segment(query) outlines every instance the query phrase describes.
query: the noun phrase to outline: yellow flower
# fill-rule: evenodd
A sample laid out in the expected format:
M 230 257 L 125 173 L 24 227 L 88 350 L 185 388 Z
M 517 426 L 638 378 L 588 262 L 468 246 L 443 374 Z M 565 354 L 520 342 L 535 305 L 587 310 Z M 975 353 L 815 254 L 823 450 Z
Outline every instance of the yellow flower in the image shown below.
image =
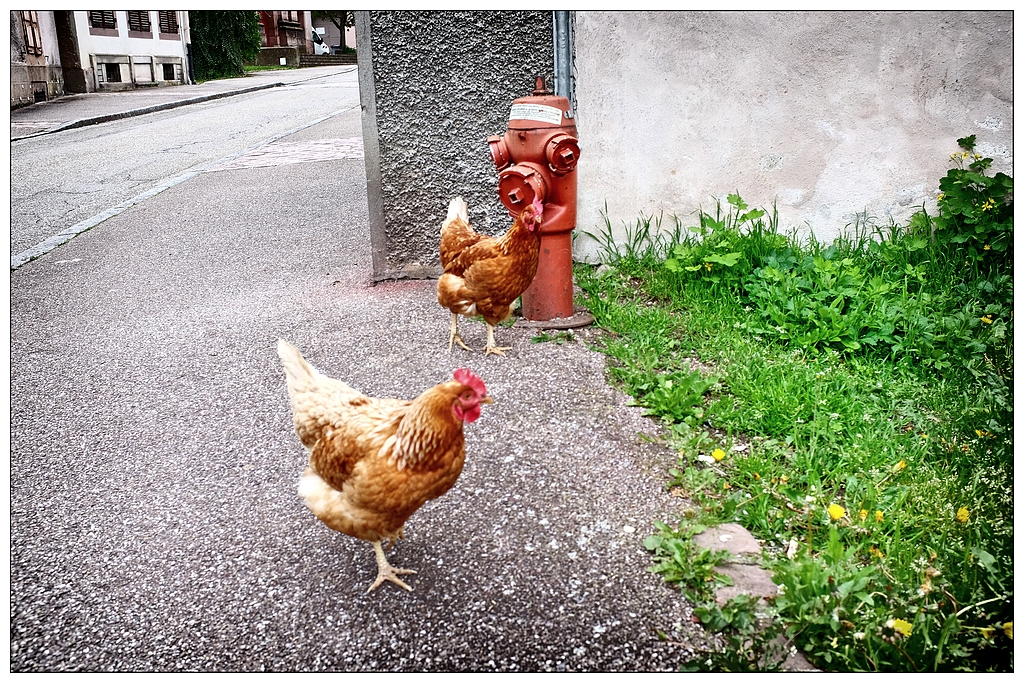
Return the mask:
M 945 196 L 944 193 L 939 193 L 937 197 L 937 201 L 941 201 L 943 200 Z
M 1013 638 L 1013 621 L 1008 621 L 1003 624 L 1003 630 L 1005 635 L 1012 640 Z
M 984 323 L 986 324 L 990 324 L 992 323 L 992 319 L 990 315 L 986 315 L 979 319 Z
M 995 628 L 991 627 L 984 627 L 980 629 L 982 635 L 987 639 L 991 639 L 995 634 Z
M 958 509 L 956 514 L 956 518 L 959 522 L 963 523 L 967 523 L 969 519 L 970 515 L 969 511 L 966 507 L 962 507 Z
M 859 517 L 861 522 L 865 521 L 868 515 L 868 511 L 864 509 L 859 510 Z
M 920 436 L 921 438 L 926 440 L 928 439 L 928 435 L 924 433 L 921 433 Z
M 725 457 L 725 453 L 721 448 L 716 449 L 712 452 L 712 456 L 715 461 L 722 461 Z
M 907 465 L 905 461 L 902 460 L 893 466 L 892 472 L 897 473 L 905 469 Z
M 829 515 L 832 520 L 836 521 L 842 518 L 846 513 L 844 508 L 836 504 L 831 504 L 827 509 Z
M 912 632 L 912 624 L 902 619 L 896 618 L 893 623 L 893 628 L 904 637 L 909 637 Z
M 991 250 L 991 246 L 987 244 L 983 246 L 983 249 L 987 251 L 987 250 Z
M 705 265 L 706 268 L 709 272 L 712 268 L 712 264 L 708 262 L 706 262 Z
M 756 481 L 761 479 L 760 475 L 756 472 L 754 472 L 753 475 Z
M 789 481 L 788 476 L 784 475 L 783 474 L 780 478 L 781 483 L 785 483 Z
M 869 554 L 880 559 L 884 557 L 884 555 L 876 546 L 871 546 L 869 549 Z
M 884 517 L 882 512 L 880 511 L 876 511 L 875 514 L 875 519 L 876 523 L 880 523 L 882 522 Z
M 723 489 L 727 490 L 730 489 L 731 489 L 731 485 L 727 482 L 724 482 L 723 485 Z

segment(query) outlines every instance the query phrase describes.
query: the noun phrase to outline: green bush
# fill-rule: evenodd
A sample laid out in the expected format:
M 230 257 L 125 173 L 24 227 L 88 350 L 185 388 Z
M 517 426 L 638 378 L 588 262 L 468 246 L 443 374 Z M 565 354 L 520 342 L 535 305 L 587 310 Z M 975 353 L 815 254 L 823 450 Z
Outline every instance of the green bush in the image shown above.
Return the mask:
M 261 40 L 258 11 L 190 11 L 189 16 L 192 54 L 196 79 L 200 81 L 241 76 L 245 73 L 242 65 L 255 61 L 261 47 Z

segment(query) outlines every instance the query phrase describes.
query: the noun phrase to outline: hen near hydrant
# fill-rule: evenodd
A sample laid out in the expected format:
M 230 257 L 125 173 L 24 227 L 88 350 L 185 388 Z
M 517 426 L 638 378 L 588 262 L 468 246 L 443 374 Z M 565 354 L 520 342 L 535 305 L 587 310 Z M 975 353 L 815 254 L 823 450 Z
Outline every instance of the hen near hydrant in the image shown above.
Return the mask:
M 438 281 L 437 298 L 440 305 L 452 312 L 449 351 L 456 342 L 464 349 L 471 350 L 458 334 L 458 316 L 482 316 L 488 328 L 488 340 L 484 349 L 486 355 L 493 353 L 501 355 L 511 347 L 498 347 L 494 337 L 494 327 L 511 316 L 514 303 L 532 282 L 537 272 L 540 244 L 539 227 L 543 219 L 543 204 L 538 200 L 526 206 L 503 237 L 496 238 L 476 233 L 469 224 L 467 204 L 460 196 L 451 200 L 447 216 L 442 225 L 440 244 L 440 260 L 444 271 Z

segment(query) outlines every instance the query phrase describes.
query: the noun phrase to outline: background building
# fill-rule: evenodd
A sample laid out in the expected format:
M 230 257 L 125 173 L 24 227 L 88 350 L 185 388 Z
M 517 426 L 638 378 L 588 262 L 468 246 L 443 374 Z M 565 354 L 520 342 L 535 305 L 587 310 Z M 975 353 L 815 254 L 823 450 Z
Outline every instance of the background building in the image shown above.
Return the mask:
M 37 11 L 11 11 L 11 108 L 60 97 L 65 93 L 65 79 L 61 64 L 60 49 L 53 12 Z
M 11 50 L 12 108 L 68 94 L 190 83 L 187 58 L 189 41 L 187 12 L 181 11 L 11 11 Z
M 299 66 L 302 55 L 313 54 L 310 11 L 259 11 L 262 40 L 262 46 L 257 61 L 258 65 L 280 65 L 282 58 L 287 66 Z

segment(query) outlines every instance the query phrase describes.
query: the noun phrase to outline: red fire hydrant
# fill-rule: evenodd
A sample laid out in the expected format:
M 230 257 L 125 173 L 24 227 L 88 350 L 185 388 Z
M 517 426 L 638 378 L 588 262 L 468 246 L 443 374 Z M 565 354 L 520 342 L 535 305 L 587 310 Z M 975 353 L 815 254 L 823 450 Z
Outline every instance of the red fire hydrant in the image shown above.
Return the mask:
M 487 140 L 492 158 L 499 172 L 498 190 L 501 201 L 514 218 L 537 198 L 544 203 L 543 219 L 539 229 L 541 240 L 538 268 L 534 280 L 522 296 L 523 317 L 531 322 L 573 317 L 572 252 L 572 231 L 576 226 L 577 204 L 577 184 L 576 169 L 580 152 L 571 106 L 567 98 L 553 95 L 547 88 L 543 77 L 538 77 L 533 95 L 513 100 L 506 133 L 502 136 L 490 136 Z

